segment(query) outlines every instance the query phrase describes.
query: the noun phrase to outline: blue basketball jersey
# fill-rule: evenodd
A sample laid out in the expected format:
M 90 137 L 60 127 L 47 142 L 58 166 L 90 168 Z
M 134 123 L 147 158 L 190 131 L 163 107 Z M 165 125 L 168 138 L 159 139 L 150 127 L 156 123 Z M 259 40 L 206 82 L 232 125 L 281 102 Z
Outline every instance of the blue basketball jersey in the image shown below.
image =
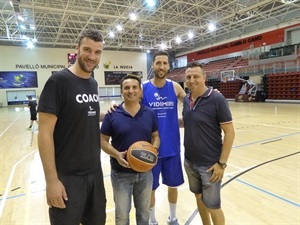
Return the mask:
M 163 87 L 159 88 L 153 85 L 150 80 L 143 82 L 143 96 L 142 103 L 147 106 L 151 107 L 155 112 L 158 118 L 158 129 L 160 137 L 159 157 L 167 157 L 174 156 L 180 153 L 180 139 L 178 117 L 177 98 L 172 81 L 167 79 L 166 83 Z

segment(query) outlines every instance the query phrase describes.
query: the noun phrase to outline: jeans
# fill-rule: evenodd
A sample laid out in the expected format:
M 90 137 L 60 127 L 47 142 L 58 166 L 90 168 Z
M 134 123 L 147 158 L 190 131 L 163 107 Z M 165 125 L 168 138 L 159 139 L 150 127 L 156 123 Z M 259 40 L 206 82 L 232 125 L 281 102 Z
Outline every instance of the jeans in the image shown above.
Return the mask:
M 119 172 L 112 170 L 111 175 L 111 179 L 113 190 L 114 199 L 115 205 L 115 225 L 130 225 L 129 215 L 131 208 L 131 201 L 133 195 L 133 200 L 136 211 L 136 225 L 149 225 L 149 212 L 151 196 L 153 177 L 151 170 L 145 173 L 129 173 Z
M 202 194 L 202 200 L 204 204 L 207 208 L 217 209 L 221 208 L 221 181 L 215 182 L 213 183 L 209 181 L 210 178 L 213 172 L 207 172 L 210 166 L 202 166 L 192 163 L 186 159 L 185 158 L 184 164 L 185 170 L 188 178 L 190 191 L 194 193 L 195 194 Z

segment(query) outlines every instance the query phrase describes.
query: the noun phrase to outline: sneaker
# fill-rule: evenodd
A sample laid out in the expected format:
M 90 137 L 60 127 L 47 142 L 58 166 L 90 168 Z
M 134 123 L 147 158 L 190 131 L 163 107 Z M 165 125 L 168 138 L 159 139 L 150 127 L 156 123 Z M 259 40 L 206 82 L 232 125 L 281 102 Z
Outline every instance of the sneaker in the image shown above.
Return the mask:
M 169 225 L 179 225 L 178 220 L 177 218 L 172 219 L 172 220 L 171 222 L 170 218 L 168 218 L 167 223 Z
M 25 129 L 30 130 L 32 129 L 29 127 Z
M 158 223 L 156 222 L 149 222 L 149 225 L 158 225 Z

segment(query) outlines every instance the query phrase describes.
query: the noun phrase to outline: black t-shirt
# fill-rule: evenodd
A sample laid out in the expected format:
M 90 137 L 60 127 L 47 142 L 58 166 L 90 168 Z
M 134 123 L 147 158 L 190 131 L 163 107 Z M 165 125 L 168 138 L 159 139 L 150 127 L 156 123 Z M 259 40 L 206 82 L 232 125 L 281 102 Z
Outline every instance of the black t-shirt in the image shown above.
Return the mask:
M 30 108 L 30 112 L 32 115 L 37 114 L 37 112 L 36 108 L 37 104 L 35 100 L 30 100 L 28 103 L 28 107 Z
M 57 170 L 59 174 L 86 174 L 101 168 L 100 159 L 100 147 L 99 124 L 99 112 L 100 110 L 98 98 L 98 85 L 94 78 L 84 79 L 74 75 L 69 69 L 65 69 L 57 72 L 50 77 L 46 83 L 40 97 L 38 108 L 38 112 L 43 112 L 53 114 L 57 116 L 57 120 L 54 132 L 55 157 Z

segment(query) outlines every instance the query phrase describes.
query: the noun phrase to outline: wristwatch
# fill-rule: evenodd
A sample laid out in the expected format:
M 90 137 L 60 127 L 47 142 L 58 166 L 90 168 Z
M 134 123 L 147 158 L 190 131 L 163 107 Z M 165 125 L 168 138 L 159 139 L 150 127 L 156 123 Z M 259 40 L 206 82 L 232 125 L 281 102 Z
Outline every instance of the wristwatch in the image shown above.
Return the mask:
M 217 162 L 219 166 L 223 169 L 224 169 L 228 166 L 227 165 L 226 163 L 222 163 L 219 161 Z

